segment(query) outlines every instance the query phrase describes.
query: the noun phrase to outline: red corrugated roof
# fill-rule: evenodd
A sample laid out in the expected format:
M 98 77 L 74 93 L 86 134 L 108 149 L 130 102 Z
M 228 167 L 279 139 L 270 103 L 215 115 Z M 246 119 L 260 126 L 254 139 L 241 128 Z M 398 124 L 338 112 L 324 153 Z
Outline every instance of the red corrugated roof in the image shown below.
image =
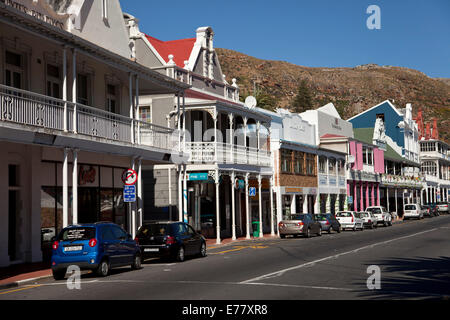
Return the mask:
M 171 53 L 174 57 L 174 61 L 176 65 L 182 68 L 184 67 L 184 61 L 189 60 L 190 55 L 194 44 L 197 38 L 192 38 L 176 40 L 168 41 L 162 41 L 153 37 L 146 35 L 146 37 L 152 45 L 158 52 L 165 62 L 169 61 L 168 57 Z
M 320 137 L 321 138 L 346 138 L 345 136 L 332 134 L 326 134 Z

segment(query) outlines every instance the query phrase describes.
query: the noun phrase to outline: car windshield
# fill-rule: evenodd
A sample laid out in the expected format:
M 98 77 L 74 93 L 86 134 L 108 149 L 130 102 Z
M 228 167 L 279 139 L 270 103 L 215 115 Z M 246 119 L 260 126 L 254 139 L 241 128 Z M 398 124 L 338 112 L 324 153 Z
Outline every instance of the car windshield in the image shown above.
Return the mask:
M 139 230 L 137 234 L 137 236 L 157 236 L 166 235 L 170 226 L 167 224 L 149 224 L 147 225 L 143 225 Z
M 89 240 L 93 238 L 95 238 L 96 232 L 95 228 L 91 227 L 79 227 L 75 228 L 67 228 L 61 231 L 61 232 L 58 237 L 58 240 L 63 241 L 84 240 Z
M 338 217 L 352 217 L 352 216 L 351 212 L 339 212 L 335 215 Z
M 367 212 L 360 212 L 359 215 L 361 217 L 369 217 L 369 213 Z
M 296 215 L 291 215 L 290 220 L 304 220 L 306 216 L 306 214 L 294 214 Z
M 416 206 L 414 205 L 406 205 L 405 208 L 405 210 L 416 210 Z
M 329 218 L 325 215 L 316 215 L 316 220 L 319 221 L 327 221 L 327 218 Z
M 367 211 L 371 212 L 375 214 L 382 213 L 381 209 L 379 208 L 367 208 Z

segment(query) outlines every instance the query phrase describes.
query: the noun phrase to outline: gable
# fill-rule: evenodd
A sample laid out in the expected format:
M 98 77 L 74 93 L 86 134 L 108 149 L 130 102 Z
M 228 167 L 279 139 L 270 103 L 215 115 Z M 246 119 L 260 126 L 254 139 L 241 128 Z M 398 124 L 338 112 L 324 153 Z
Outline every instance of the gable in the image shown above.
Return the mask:
M 152 46 L 157 52 L 164 61 L 165 63 L 169 63 L 169 55 L 173 55 L 175 64 L 180 68 L 184 68 L 185 64 L 185 61 L 189 60 L 196 39 L 192 38 L 169 41 L 162 41 L 146 34 L 145 36 L 149 42 Z

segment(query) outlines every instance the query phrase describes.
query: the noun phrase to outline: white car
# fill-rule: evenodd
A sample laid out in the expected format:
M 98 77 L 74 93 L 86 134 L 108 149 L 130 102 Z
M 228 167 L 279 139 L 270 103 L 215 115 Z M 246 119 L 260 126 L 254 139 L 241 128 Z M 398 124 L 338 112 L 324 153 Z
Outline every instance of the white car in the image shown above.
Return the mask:
M 404 214 L 403 219 L 406 220 L 411 218 L 422 219 L 423 219 L 423 212 L 421 206 L 417 204 L 406 204 L 404 208 Z
M 367 207 L 365 211 L 371 212 L 377 219 L 377 224 L 382 224 L 386 227 L 387 226 L 392 226 L 392 218 L 391 214 L 387 211 L 385 207 L 381 206 L 369 206 L 371 207 Z
M 354 211 L 340 211 L 336 213 L 336 218 L 339 222 L 340 223 L 343 230 L 346 229 L 350 228 L 354 231 L 356 231 L 356 229 L 364 230 L 364 220 L 358 217 Z
M 363 219 L 364 227 L 372 229 L 375 227 L 377 227 L 377 219 L 371 212 L 365 211 L 367 212 L 358 212 L 360 218 Z
M 449 211 L 449 204 L 446 202 L 439 202 L 435 205 L 437 205 L 437 210 L 440 212 L 444 212 L 448 213 Z

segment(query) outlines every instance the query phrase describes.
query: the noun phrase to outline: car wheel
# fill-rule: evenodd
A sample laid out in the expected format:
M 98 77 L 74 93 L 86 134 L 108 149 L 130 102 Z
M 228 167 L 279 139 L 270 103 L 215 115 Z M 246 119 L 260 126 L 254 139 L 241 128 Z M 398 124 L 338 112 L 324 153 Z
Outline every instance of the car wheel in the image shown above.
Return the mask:
M 141 264 L 142 260 L 140 255 L 138 254 L 137 253 L 134 257 L 133 262 L 131 266 L 132 269 L 135 270 L 141 269 Z
M 332 230 L 332 229 L 331 225 L 330 228 L 328 230 L 328 234 L 331 234 Z
M 283 234 L 280 234 L 280 238 L 283 239 L 287 236 Z
M 96 272 L 98 276 L 105 277 L 109 274 L 110 269 L 110 265 L 107 259 L 103 259 L 105 260 L 102 260 L 98 267 Z
M 66 270 L 65 268 L 64 270 L 52 271 L 53 277 L 56 280 L 63 280 L 65 278 Z
M 353 228 L 353 231 L 356 231 L 357 227 L 356 229 L 356 223 Z
M 385 219 L 383 224 L 385 228 L 386 226 L 387 228 L 387 224 L 388 225 L 386 220 Z
M 205 257 L 206 255 L 206 246 L 205 242 L 202 242 L 200 249 L 200 253 L 199 253 L 201 257 Z
M 392 220 L 389 221 L 389 226 L 392 226 Z
M 176 259 L 179 262 L 183 262 L 185 259 L 185 252 L 183 247 L 181 246 L 180 246 L 177 252 Z

